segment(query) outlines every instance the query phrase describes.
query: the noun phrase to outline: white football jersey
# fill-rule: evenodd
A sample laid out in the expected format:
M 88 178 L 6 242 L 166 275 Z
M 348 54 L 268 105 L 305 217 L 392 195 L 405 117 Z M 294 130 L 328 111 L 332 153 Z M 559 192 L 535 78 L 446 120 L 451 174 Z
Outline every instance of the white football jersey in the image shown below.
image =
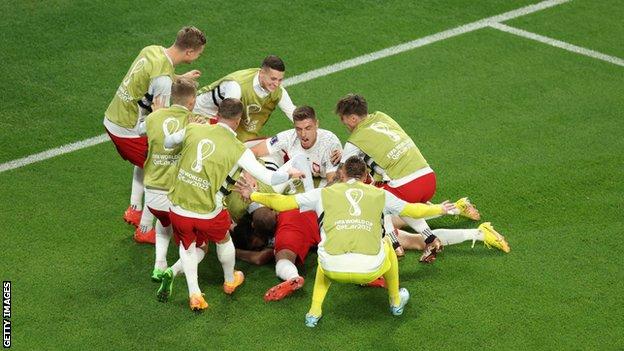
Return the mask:
M 266 141 L 267 148 L 270 154 L 281 152 L 285 153 L 288 157 L 300 153 L 305 154 L 309 159 L 311 166 L 311 172 L 314 177 L 326 178 L 327 173 L 336 172 L 338 166 L 331 163 L 331 154 L 333 150 L 342 150 L 342 146 L 337 136 L 330 131 L 322 129 L 318 129 L 317 139 L 315 144 L 311 148 L 307 149 L 303 148 L 294 128 L 279 133 Z

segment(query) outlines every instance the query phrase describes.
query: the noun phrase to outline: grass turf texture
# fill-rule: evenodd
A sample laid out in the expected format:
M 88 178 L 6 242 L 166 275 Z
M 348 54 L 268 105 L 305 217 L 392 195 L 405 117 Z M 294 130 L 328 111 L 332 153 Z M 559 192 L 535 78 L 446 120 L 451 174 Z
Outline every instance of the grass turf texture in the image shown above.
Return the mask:
M 490 220 L 509 240 L 513 251 L 508 255 L 465 244 L 448 247 L 433 266 L 419 265 L 417 252 L 400 261 L 402 283 L 413 295 L 403 317 L 391 317 L 383 290 L 333 284 L 324 305 L 325 316 L 314 331 L 302 325 L 312 294 L 315 254 L 308 258 L 305 269 L 307 283 L 301 291 L 279 303 L 264 304 L 261 298 L 266 289 L 277 283 L 272 266 L 254 267 L 238 262 L 248 279 L 232 298 L 221 293 L 222 273 L 213 248 L 200 266 L 199 279 L 211 308 L 199 317 L 188 310 L 184 277 L 177 278 L 172 302 L 160 305 L 153 296 L 158 286 L 149 280 L 154 248 L 133 244 L 130 229 L 119 218 L 127 205 L 131 169 L 108 143 L 0 174 L 0 202 L 4 209 L 4 232 L 0 239 L 0 276 L 13 282 L 13 344 L 15 349 L 158 348 L 267 349 L 278 345 L 284 348 L 411 348 L 421 344 L 436 349 L 511 349 L 554 348 L 621 349 L 623 271 L 618 259 L 624 251 L 619 235 L 624 228 L 621 179 L 624 95 L 622 68 L 491 29 L 484 29 L 288 88 L 295 103 L 315 106 L 323 127 L 335 131 L 344 142 L 347 133 L 331 112 L 337 98 L 352 90 L 366 95 L 372 109 L 386 111 L 404 126 L 438 174 L 437 200 L 468 195 L 477 203 L 485 220 Z M 143 12 L 121 2 L 96 9 L 92 3 L 56 2 L 40 9 L 28 4 L 3 4 L 3 52 L 10 63 L 0 70 L 14 86 L 3 85 L 1 162 L 102 133 L 101 115 L 138 49 L 153 42 L 168 44 L 177 28 L 189 22 L 218 33 L 208 35 L 210 45 L 196 66 L 203 69 L 202 85 L 237 68 L 253 66 L 269 51 L 283 56 L 292 75 L 526 5 L 528 1 L 490 1 L 477 7 L 456 0 L 444 5 L 424 4 L 407 8 L 400 4 L 327 5 L 321 9 L 298 3 L 287 10 L 271 4 L 241 13 L 232 5 L 222 9 L 200 4 L 175 9 L 172 22 L 163 23 L 164 2 Z M 601 2 L 577 1 L 509 22 L 518 27 L 622 57 L 616 39 L 624 36 L 614 0 Z M 431 222 L 434 227 L 477 227 L 472 223 L 448 218 Z M 288 127 L 280 112 L 269 122 L 268 133 Z M 224 32 L 228 15 L 245 24 Z M 390 25 L 374 25 L 376 17 L 385 19 Z M 177 249 L 170 248 L 170 263 L 177 257 Z

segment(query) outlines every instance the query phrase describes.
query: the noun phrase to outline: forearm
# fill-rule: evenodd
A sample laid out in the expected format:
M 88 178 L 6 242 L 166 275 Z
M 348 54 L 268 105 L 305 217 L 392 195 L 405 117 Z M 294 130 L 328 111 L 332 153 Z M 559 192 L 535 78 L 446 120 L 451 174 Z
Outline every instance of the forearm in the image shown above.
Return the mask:
M 279 171 L 275 172 L 268 170 L 261 165 L 255 158 L 253 154 L 250 150 L 245 150 L 238 162 L 239 166 L 243 168 L 255 178 L 263 183 L 271 185 L 275 185 L 283 183 L 289 180 L 290 176 L 285 172 Z
M 443 208 L 439 205 L 429 205 L 418 203 L 407 203 L 404 207 L 402 211 L 400 212 L 400 216 L 415 218 L 422 218 L 444 214 Z
M 266 193 L 253 192 L 250 197 L 251 201 L 259 203 L 264 205 L 279 212 L 295 209 L 299 208 L 298 204 L 294 196 L 290 195 L 286 195 Z
M 271 248 L 266 248 L 259 251 L 254 251 L 248 250 L 236 249 L 236 258 L 243 261 L 253 264 L 258 265 L 263 265 L 269 262 L 274 256 L 273 249 Z

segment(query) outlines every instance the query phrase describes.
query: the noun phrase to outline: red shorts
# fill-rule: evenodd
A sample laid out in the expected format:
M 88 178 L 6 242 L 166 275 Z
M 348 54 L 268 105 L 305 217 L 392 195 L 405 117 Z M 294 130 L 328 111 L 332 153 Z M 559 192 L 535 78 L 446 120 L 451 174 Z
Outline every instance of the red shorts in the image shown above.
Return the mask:
M 158 219 L 163 226 L 164 227 L 168 227 L 171 223 L 170 217 L 169 215 L 170 211 L 163 211 L 154 209 L 148 206 L 149 211 Z
M 395 188 L 391 187 L 386 183 L 381 185 L 381 187 L 403 200 L 412 203 L 425 203 L 433 198 L 436 188 L 436 178 L 435 173 L 432 172 L 415 179 L 401 186 Z
M 215 217 L 211 219 L 201 219 L 182 216 L 170 211 L 169 216 L 173 229 L 174 237 L 176 244 L 182 243 L 186 250 L 194 242 L 196 242 L 196 247 L 199 247 L 208 241 L 217 242 L 223 241 L 227 234 L 231 224 L 231 220 L 228 211 L 224 209 Z
M 124 138 L 118 137 L 112 134 L 107 130 L 106 130 L 121 157 L 138 167 L 143 168 L 148 152 L 148 142 L 147 137 L 129 138 Z
M 275 236 L 275 243 L 274 248 L 276 253 L 285 249 L 292 251 L 297 255 L 297 264 L 302 264 L 305 259 L 310 248 L 317 245 L 320 241 L 320 233 L 316 213 L 313 211 L 300 212 L 299 209 L 295 209 L 279 213 L 277 217 L 277 224 Z

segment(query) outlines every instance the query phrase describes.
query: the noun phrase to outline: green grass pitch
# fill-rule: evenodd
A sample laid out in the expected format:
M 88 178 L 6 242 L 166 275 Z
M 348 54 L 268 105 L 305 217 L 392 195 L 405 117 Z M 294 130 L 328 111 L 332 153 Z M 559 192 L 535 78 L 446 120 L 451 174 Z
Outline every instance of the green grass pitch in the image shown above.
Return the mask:
M 487 219 L 509 239 L 512 250 L 509 255 L 466 243 L 446 248 L 433 266 L 420 265 L 415 251 L 400 261 L 401 283 L 413 296 L 401 318 L 390 315 L 384 290 L 333 284 L 324 305 L 324 317 L 316 329 L 305 328 L 303 320 L 311 299 L 316 254 L 310 255 L 303 270 L 307 281 L 304 288 L 282 302 L 267 304 L 261 300 L 265 290 L 278 282 L 272 265 L 257 267 L 238 262 L 248 280 L 231 298 L 221 293 L 222 273 L 213 248 L 200 266 L 199 281 L 211 307 L 199 316 L 188 311 L 185 279 L 176 279 L 174 300 L 164 305 L 155 300 L 156 284 L 150 281 L 154 247 L 134 244 L 131 237 L 133 229 L 120 220 L 130 195 L 131 165 L 121 160 L 109 142 L 0 174 L 2 225 L 0 237 L 0 278 L 12 281 L 12 348 L 17 350 L 158 349 L 357 349 L 563 349 L 614 350 L 624 348 L 623 264 L 624 202 L 624 71 L 622 67 L 492 29 L 485 28 L 287 88 L 294 102 L 314 106 L 324 127 L 346 141 L 346 131 L 332 111 L 336 100 L 349 91 L 366 95 L 371 109 L 385 111 L 403 125 L 439 176 L 435 202 L 469 195 Z M 506 0 L 279 2 L 186 2 L 56 1 L 7 1 L 0 3 L 0 77 L 0 163 L 101 134 L 103 113 L 138 50 L 149 44 L 169 45 L 180 27 L 191 23 L 206 31 L 209 42 L 203 55 L 195 64 L 179 67 L 179 73 L 195 67 L 203 71 L 202 86 L 230 71 L 255 66 L 270 52 L 284 57 L 288 77 L 531 4 L 538 0 Z M 624 8 L 619 0 L 576 0 L 504 23 L 614 56 L 624 58 Z M 432 221 L 432 227 L 476 227 L 478 223 L 449 218 Z M 271 134 L 290 127 L 281 112 L 275 112 L 265 132 Z M 169 263 L 177 259 L 177 251 L 170 248 Z

